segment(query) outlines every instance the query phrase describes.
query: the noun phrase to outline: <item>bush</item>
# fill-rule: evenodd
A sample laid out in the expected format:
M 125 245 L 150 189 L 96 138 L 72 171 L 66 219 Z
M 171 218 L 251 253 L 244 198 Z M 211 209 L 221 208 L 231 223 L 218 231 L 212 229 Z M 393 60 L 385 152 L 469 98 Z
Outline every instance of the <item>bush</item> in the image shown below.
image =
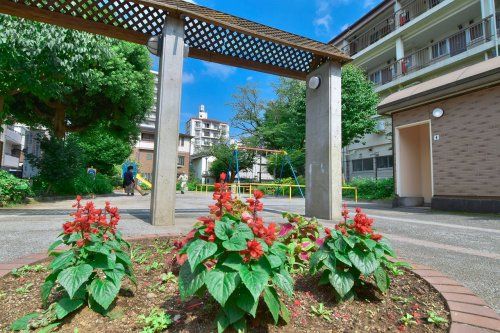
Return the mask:
M 262 219 L 257 216 L 257 212 L 263 209 L 260 199 L 264 195 L 256 189 L 253 198 L 247 200 L 248 205 L 240 218 L 233 215 L 233 201 L 226 183 L 218 183 L 214 195 L 215 205 L 211 206 L 211 216 L 203 218 L 183 241 L 175 244 L 180 249 L 178 263 L 182 264 L 179 277 L 179 287 L 181 298 L 185 301 L 190 296 L 203 294 L 207 291 L 212 298 L 219 303 L 221 308 L 216 319 L 218 331 L 222 332 L 232 326 L 238 331 L 246 329 L 246 316 L 250 315 L 255 318 L 261 295 L 276 324 L 280 317 L 288 323 L 290 315 L 286 305 L 281 301 L 276 288 L 280 288 L 286 295 L 293 296 L 293 281 L 286 269 L 286 246 L 276 240 L 277 236 L 274 224 L 264 225 Z M 225 181 L 225 176 L 221 176 L 221 180 Z
M 81 197 L 77 197 L 76 211 L 73 215 L 74 221 L 65 223 L 60 238 L 49 247 L 49 254 L 54 257 L 49 267 L 51 272 L 46 278 L 41 288 L 42 303 L 47 306 L 52 290 L 56 288 L 57 301 L 53 303 L 43 312 L 32 313 L 16 321 L 12 326 L 20 330 L 35 329 L 53 322 L 59 321 L 86 304 L 93 310 L 104 315 L 118 295 L 123 279 L 127 276 L 135 285 L 136 281 L 132 269 L 132 264 L 128 253 L 130 245 L 122 239 L 120 232 L 116 228 L 119 221 L 118 209 L 107 204 L 104 210 L 96 209 L 91 201 L 81 206 Z M 60 252 L 54 251 L 59 245 L 64 245 L 68 248 Z
M 306 269 L 309 263 L 310 256 L 320 247 L 318 241 L 320 234 L 320 225 L 315 218 L 309 220 L 298 214 L 283 213 L 283 217 L 287 219 L 288 223 L 284 224 L 281 228 L 278 235 L 280 239 L 288 248 L 288 269 L 293 273 L 303 273 Z
M 7 172 L 3 170 L 0 170 L 0 206 L 5 206 L 10 204 L 14 204 L 21 203 L 29 196 L 33 195 L 33 194 L 28 181 L 26 180 L 20 179 Z
M 396 256 L 390 245 L 380 234 L 376 234 L 372 228 L 373 220 L 369 218 L 357 207 L 356 214 L 353 220 L 348 220 L 349 212 L 345 205 L 343 210 L 344 222 L 336 225 L 335 230 L 325 229 L 326 236 L 319 250 L 312 255 L 310 261 L 310 273 L 314 274 L 323 269 L 321 276 L 320 284 L 332 284 L 337 298 L 341 300 L 355 297 L 354 286 L 364 286 L 366 278 L 373 277 L 376 285 L 381 292 L 388 291 L 390 280 L 388 272 L 405 263 L 393 263 L 387 258 Z
M 71 194 L 77 194 L 81 195 L 90 194 L 105 194 L 112 193 L 114 188 L 113 183 L 111 178 L 107 176 L 102 174 L 98 174 L 94 177 L 84 172 L 78 175 L 74 182 L 74 189 Z
M 362 199 L 371 200 L 386 199 L 394 197 L 394 182 L 393 178 L 381 179 L 376 180 L 368 178 L 355 178 L 346 185 L 358 188 L 358 198 Z M 343 190 L 343 198 L 353 198 L 355 193 L 351 190 Z

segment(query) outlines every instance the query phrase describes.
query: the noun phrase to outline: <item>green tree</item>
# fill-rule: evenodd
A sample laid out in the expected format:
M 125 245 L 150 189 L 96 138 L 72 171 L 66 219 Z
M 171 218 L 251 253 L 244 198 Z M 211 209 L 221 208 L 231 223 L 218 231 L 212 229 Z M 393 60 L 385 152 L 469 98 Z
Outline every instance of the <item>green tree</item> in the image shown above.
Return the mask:
M 132 152 L 133 147 L 131 142 L 129 140 L 125 140 L 100 128 L 96 128 L 85 132 L 71 135 L 73 140 L 81 149 L 83 153 L 85 162 L 87 167 L 92 166 L 97 169 L 97 172 L 111 176 L 114 174 L 114 166 L 121 164 L 129 158 Z
M 289 154 L 293 164 L 298 174 L 304 174 L 305 151 L 306 86 L 305 82 L 282 78 L 275 87 L 276 98 L 265 105 L 265 113 L 260 115 L 256 112 L 248 112 L 244 110 L 252 109 L 253 101 L 259 99 L 250 88 L 239 89 L 239 94 L 235 95 L 235 104 L 233 108 L 236 114 L 232 122 L 240 124 L 237 128 L 253 128 L 258 123 L 256 130 L 243 132 L 249 142 L 260 143 L 267 148 L 286 150 Z M 373 131 L 375 124 L 373 117 L 376 113 L 379 98 L 363 71 L 357 67 L 349 64 L 343 67 L 342 72 L 342 145 L 346 146 L 355 140 Z M 281 165 L 281 159 L 270 159 L 270 170 Z M 241 106 L 246 100 L 248 105 Z
M 130 139 L 136 137 L 138 130 L 137 126 L 149 111 L 153 101 L 154 86 L 153 75 L 149 72 L 151 60 L 145 47 L 90 34 L 16 18 L 0 14 L 0 122 L 18 122 L 35 127 L 46 127 L 55 137 L 62 138 L 68 132 L 81 132 L 98 125 L 103 127 L 108 131 Z
M 227 172 L 230 171 L 231 176 L 228 182 L 234 182 L 236 175 L 236 166 L 234 154 L 235 148 L 234 146 L 227 142 L 221 142 L 214 145 L 209 148 L 202 154 L 206 156 L 214 156 L 216 159 L 210 167 L 210 173 L 212 177 L 219 179 L 219 175 L 223 172 Z M 248 151 L 238 151 L 238 163 L 239 171 L 243 171 L 252 167 L 254 163 L 255 154 Z

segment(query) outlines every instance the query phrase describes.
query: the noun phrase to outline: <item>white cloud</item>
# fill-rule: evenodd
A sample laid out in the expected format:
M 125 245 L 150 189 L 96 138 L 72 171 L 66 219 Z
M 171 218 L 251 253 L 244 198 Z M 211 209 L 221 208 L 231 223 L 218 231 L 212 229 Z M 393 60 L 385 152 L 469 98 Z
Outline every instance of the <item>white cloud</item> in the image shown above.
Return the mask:
M 378 1 L 376 0 L 364 0 L 364 2 L 363 6 L 366 8 L 370 8 L 370 9 L 374 7 Z
M 184 0 L 185 2 L 194 3 L 192 4 L 197 4 L 195 1 L 191 0 Z
M 215 77 L 222 79 L 220 80 L 225 80 L 230 76 L 236 72 L 236 68 L 228 66 L 215 63 L 205 62 L 203 62 L 205 69 L 202 74 Z
M 253 80 L 253 76 L 248 76 L 246 79 L 246 81 L 252 81 Z
M 195 79 L 194 75 L 192 73 L 184 72 L 183 73 L 182 77 L 182 81 L 185 85 L 186 84 L 194 83 Z

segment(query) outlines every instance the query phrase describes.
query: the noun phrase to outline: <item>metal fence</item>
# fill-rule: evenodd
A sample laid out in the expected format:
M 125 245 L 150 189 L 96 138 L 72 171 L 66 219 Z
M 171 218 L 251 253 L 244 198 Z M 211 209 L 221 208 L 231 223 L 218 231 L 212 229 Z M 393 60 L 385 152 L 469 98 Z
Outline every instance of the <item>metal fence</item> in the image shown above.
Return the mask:
M 493 32 L 492 25 L 494 17 L 490 16 L 456 33 L 418 50 L 394 62 L 383 68 L 369 74 L 370 80 L 376 85 L 383 85 L 398 78 L 412 73 L 467 51 L 492 40 Z
M 341 49 L 343 51 L 351 56 L 363 50 L 397 29 L 407 24 L 427 11 L 435 7 L 444 0 L 414 0 L 405 5 L 398 10 L 380 19 L 378 23 L 349 42 L 350 43 Z

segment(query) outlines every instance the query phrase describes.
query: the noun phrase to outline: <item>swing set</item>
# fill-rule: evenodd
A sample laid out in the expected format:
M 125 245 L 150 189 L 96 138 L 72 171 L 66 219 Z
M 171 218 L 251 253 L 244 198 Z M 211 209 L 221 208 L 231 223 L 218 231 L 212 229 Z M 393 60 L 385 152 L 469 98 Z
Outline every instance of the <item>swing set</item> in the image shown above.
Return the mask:
M 233 157 L 230 161 L 228 171 L 228 175 L 232 174 L 231 173 L 232 167 L 234 162 L 235 169 L 236 189 L 236 194 L 240 196 L 241 190 L 244 186 L 241 184 L 239 164 L 239 151 L 250 151 L 262 153 L 269 154 L 274 154 L 277 158 L 278 154 L 284 156 L 281 160 L 281 169 L 279 179 L 281 180 L 283 177 L 283 172 L 286 164 L 289 166 L 296 184 L 296 186 L 299 190 L 301 197 L 305 199 L 302 189 L 303 185 L 300 185 L 294 169 L 289 156 L 286 151 L 251 147 L 239 146 L 235 146 L 233 153 Z M 258 184 L 244 184 L 249 186 L 249 193 L 253 192 L 252 191 L 252 186 L 258 186 Z M 273 184 L 274 186 L 278 186 L 282 187 L 281 184 Z M 291 185 L 290 187 L 290 198 L 291 196 Z M 276 175 L 276 169 L 275 172 Z

